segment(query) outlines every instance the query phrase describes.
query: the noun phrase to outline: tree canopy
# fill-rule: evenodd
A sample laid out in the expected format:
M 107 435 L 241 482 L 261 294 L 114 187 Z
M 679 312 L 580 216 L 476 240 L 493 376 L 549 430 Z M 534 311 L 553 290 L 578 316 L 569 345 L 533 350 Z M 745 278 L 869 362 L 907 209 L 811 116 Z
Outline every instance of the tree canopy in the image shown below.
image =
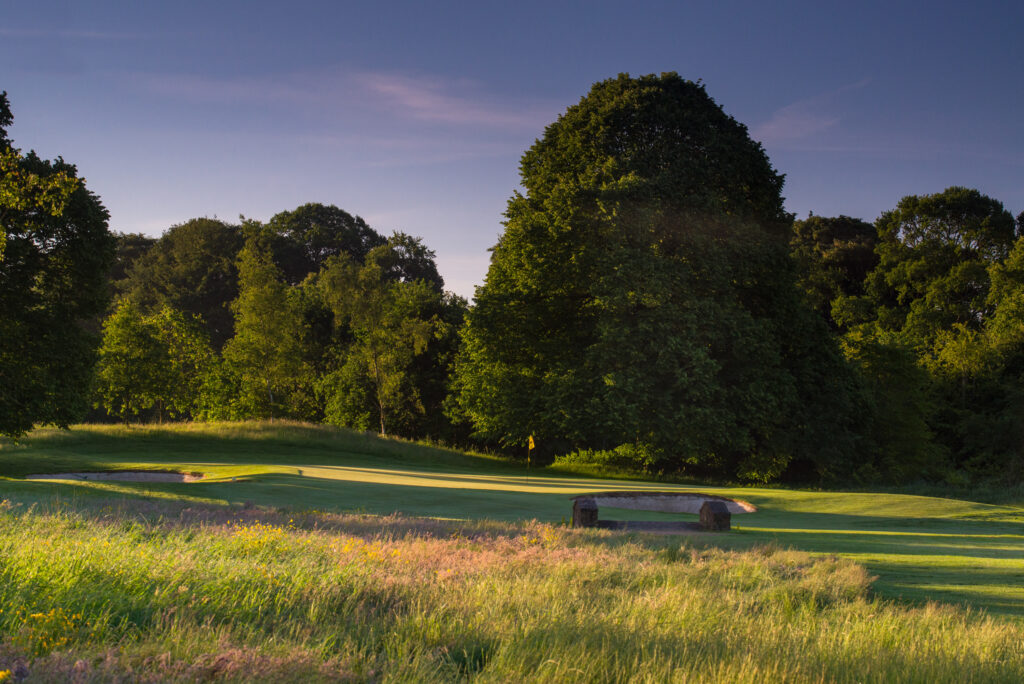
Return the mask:
M 877 240 L 877 232 L 873 224 L 846 216 L 833 217 L 811 216 L 806 219 L 795 221 L 790 245 L 798 270 L 798 285 L 805 295 L 809 304 L 835 327 L 832 315 L 832 303 L 841 296 L 857 296 L 862 294 L 866 277 L 878 263 L 875 247 Z
M 165 414 L 171 417 L 190 417 L 195 414 L 205 373 L 212 360 L 212 352 L 199 323 L 192 317 L 167 307 L 151 315 L 144 315 L 132 301 L 127 299 L 122 301 L 104 323 L 94 386 L 97 405 L 126 421 L 154 408 L 161 423 Z
M 159 239 L 139 233 L 114 233 L 116 244 L 115 258 L 111 268 L 109 279 L 115 291 L 122 291 L 127 288 L 126 280 L 133 265 L 155 245 Z
M 75 167 L 59 158 L 53 161 L 42 160 L 33 152 L 24 155 L 12 147 L 5 131 L 13 119 L 5 92 L 0 95 L 0 225 L 4 237 L 0 265 L 0 434 L 17 436 L 39 423 L 64 425 L 80 417 L 86 409 L 96 341 L 84 324 L 106 308 L 108 293 L 106 279 L 113 252 L 113 240 L 107 228 L 108 213 L 96 196 L 87 190 Z
M 368 225 L 361 217 L 352 215 L 336 206 L 316 203 L 308 203 L 293 210 L 277 213 L 265 226 L 272 237 L 270 241 L 277 265 L 282 271 L 287 282 L 297 284 L 308 275 L 318 272 L 331 257 L 345 255 L 360 263 L 372 249 L 385 243 L 385 239 Z
M 1015 310 L 1017 272 L 1013 255 L 1015 242 L 1019 241 L 1018 225 L 1001 203 L 971 188 L 951 187 L 937 194 L 903 197 L 895 208 L 882 214 L 876 222 L 875 266 L 865 275 L 860 287 L 848 287 L 833 300 L 831 311 L 840 330 L 844 331 L 844 349 L 861 374 L 869 406 L 863 465 L 876 469 L 878 478 L 888 480 L 935 476 L 951 468 L 966 467 L 979 472 L 1001 462 L 1000 469 L 1019 452 L 1010 416 L 1022 406 L 1017 359 L 1023 359 L 1013 339 L 1022 319 Z
M 231 306 L 235 317 L 235 335 L 224 348 L 224 359 L 240 379 L 237 396 L 233 397 L 244 415 L 259 418 L 291 417 L 289 397 L 304 376 L 299 342 L 302 322 L 293 298 L 270 254 L 256 240 L 250 240 L 242 250 L 238 262 L 240 284 L 238 297 Z
M 123 257 L 128 258 L 132 256 L 128 250 L 134 246 L 140 254 L 133 260 L 119 289 L 145 311 L 155 312 L 166 306 L 198 317 L 204 322 L 211 342 L 219 350 L 233 334 L 233 321 L 230 305 L 238 295 L 238 276 L 236 262 L 244 241 L 240 227 L 216 219 L 196 218 L 171 227 L 152 245 L 146 246 L 144 240 L 125 235 L 120 240 Z
M 989 268 L 1007 258 L 1017 236 L 1015 221 L 1001 203 L 972 189 L 951 186 L 943 192 L 931 195 L 903 197 L 895 209 L 884 213 L 876 223 L 879 239 L 876 251 L 880 263 L 866 276 L 863 297 L 852 296 L 839 305 L 841 319 L 852 324 L 865 324 L 878 331 L 897 333 L 902 341 L 923 353 L 932 351 L 942 330 L 952 329 L 956 323 L 976 331 L 993 312 L 989 296 Z
M 479 434 L 507 444 L 522 444 L 533 433 L 554 450 L 572 445 L 605 448 L 631 443 L 648 445 L 648 468 L 701 470 L 761 479 L 777 475 L 799 451 L 806 424 L 842 426 L 845 375 L 824 326 L 800 303 L 787 250 L 792 217 L 784 211 L 781 196 L 782 178 L 771 166 L 761 146 L 708 96 L 703 86 L 670 74 L 632 78 L 625 75 L 595 84 L 588 95 L 567 110 L 523 156 L 520 179 L 526 194 L 514 193 L 506 212 L 506 229 L 494 249 L 486 282 L 478 291 L 463 334 L 465 349 L 457 370 L 460 408 Z M 831 398 L 820 397 L 824 377 L 832 387 Z M 838 427 L 831 445 L 843 445 L 843 428 Z
M 990 271 L 1006 261 L 1018 237 L 1017 224 L 1001 203 L 973 189 L 952 186 L 939 194 L 903 197 L 896 208 L 883 214 L 876 222 L 878 240 L 875 250 L 878 264 L 865 276 L 861 295 L 851 291 L 836 302 L 836 315 L 846 324 L 860 326 L 861 330 L 895 334 L 901 341 L 923 353 L 932 352 L 942 332 L 959 325 L 977 332 L 994 313 L 996 303 L 990 296 Z
M 365 429 L 377 426 L 381 433 L 426 434 L 445 438 L 442 404 L 447 394 L 447 379 L 466 302 L 442 294 L 433 253 L 418 239 L 398 232 L 385 244 L 372 249 L 361 263 L 340 256 L 329 261 L 317 280 L 325 302 L 330 306 L 337 326 L 344 329 L 349 343 L 338 346 L 338 366 L 323 378 L 321 387 L 326 403 L 326 417 L 329 422 Z

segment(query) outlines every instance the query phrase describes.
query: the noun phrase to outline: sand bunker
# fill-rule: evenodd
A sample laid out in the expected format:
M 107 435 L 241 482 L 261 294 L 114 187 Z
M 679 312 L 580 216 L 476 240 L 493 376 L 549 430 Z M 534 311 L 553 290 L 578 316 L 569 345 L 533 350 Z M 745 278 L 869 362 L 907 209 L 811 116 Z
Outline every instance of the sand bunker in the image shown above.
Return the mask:
M 151 482 L 160 483 L 188 483 L 202 480 L 204 476 L 200 473 L 186 473 L 167 471 L 111 471 L 109 472 L 81 472 L 27 475 L 25 479 L 36 480 L 60 480 L 93 481 Z
M 616 530 L 640 531 L 658 534 L 686 534 L 700 532 L 728 532 L 731 528 L 731 515 L 736 514 L 754 513 L 758 508 L 750 503 L 717 495 L 694 492 L 619 491 L 615 492 L 597 492 L 573 497 L 572 527 L 593 527 Z M 640 521 L 599 519 L 600 507 L 674 513 L 696 514 L 700 516 L 700 522 L 676 521 Z

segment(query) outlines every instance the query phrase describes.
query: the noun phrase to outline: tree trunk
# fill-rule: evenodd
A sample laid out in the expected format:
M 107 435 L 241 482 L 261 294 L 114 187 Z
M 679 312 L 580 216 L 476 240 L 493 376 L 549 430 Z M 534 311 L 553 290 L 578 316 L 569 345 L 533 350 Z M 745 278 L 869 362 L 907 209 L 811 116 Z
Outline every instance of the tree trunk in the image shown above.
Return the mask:
M 269 380 L 270 379 L 265 379 L 269 399 L 270 421 L 272 424 L 274 420 L 274 401 L 273 394 Z
M 373 356 L 372 361 L 375 379 L 376 391 L 379 409 L 381 435 L 386 437 L 385 420 L 385 408 L 382 393 L 381 381 L 379 368 L 376 356 Z

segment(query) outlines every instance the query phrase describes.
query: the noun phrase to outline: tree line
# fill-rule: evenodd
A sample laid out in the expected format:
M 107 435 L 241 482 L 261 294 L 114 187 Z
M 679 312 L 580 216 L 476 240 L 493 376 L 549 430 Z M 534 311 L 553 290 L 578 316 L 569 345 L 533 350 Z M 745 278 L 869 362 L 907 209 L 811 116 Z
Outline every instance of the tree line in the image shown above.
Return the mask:
M 289 418 L 519 453 L 532 434 L 543 459 L 754 481 L 859 482 L 1022 480 L 1024 336 L 1024 212 L 1015 218 L 999 201 L 962 186 L 904 199 L 872 223 L 844 216 L 797 219 L 783 209 L 783 179 L 758 143 L 697 84 L 669 74 L 603 80 L 552 124 L 521 159 L 521 190 L 511 197 L 485 282 L 471 304 L 445 290 L 432 250 L 404 232 L 384 237 L 360 218 L 334 206 L 308 204 L 261 221 L 199 218 L 171 227 L 159 238 L 108 233 L 106 212 L 67 164 L 21 155 L 3 135 L 0 206 L 6 242 L 0 268 L 0 433 L 17 436 L 38 423 L 64 425 L 75 420 L 221 420 Z M 5 96 L 0 105 L 0 132 L 11 122 Z
M 457 334 L 467 307 L 465 300 L 444 291 L 432 252 L 418 239 L 399 232 L 385 238 L 360 219 L 334 206 L 311 204 L 278 214 L 265 224 L 247 219 L 236 225 L 202 217 L 172 227 L 156 240 L 137 235 L 119 235 L 114 271 L 115 308 L 104 321 L 93 388 L 95 408 L 124 420 L 226 420 L 287 418 L 445 440 L 456 436 L 443 417 L 446 380 L 458 343 Z

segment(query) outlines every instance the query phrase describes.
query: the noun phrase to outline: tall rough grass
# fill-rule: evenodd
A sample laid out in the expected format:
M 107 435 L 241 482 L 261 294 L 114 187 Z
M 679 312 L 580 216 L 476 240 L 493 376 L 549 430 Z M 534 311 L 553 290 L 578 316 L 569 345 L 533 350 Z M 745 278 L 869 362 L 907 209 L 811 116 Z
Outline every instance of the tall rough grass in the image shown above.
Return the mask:
M 852 562 L 769 547 L 743 552 L 715 550 L 681 538 L 632 538 L 542 524 L 454 523 L 403 518 L 120 503 L 37 507 L 3 501 L 0 514 L 0 677 L 33 681 L 536 681 L 541 682 L 818 681 L 1024 681 L 1024 628 L 937 604 L 911 609 L 871 598 L 868 573 Z

